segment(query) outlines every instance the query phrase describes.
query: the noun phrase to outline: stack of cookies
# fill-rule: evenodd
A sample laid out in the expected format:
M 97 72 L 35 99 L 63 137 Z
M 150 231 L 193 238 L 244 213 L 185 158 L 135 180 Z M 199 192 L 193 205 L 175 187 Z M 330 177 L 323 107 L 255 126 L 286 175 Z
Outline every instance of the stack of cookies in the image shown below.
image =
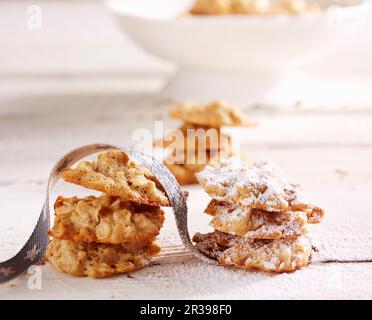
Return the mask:
M 205 170 L 197 175 L 198 180 L 205 190 L 213 199 L 209 204 L 205 212 L 213 217 L 210 225 L 216 230 L 208 234 L 196 234 L 193 239 L 200 251 L 215 259 L 222 265 L 250 269 L 256 269 L 267 272 L 286 272 L 298 270 L 309 263 L 312 249 L 309 239 L 305 235 L 307 231 L 307 225 L 319 223 L 324 215 L 324 211 L 308 202 L 301 193 L 298 186 L 290 183 L 286 175 L 277 167 L 267 162 L 263 161 L 249 165 L 235 157 L 233 157 L 214 166 L 207 166 Z
M 192 184 L 197 183 L 196 174 L 204 169 L 206 164 L 216 163 L 237 153 L 237 150 L 233 150 L 232 136 L 222 133 L 222 126 L 243 126 L 250 127 L 254 123 L 244 114 L 243 114 L 235 107 L 223 102 L 217 101 L 208 104 L 200 104 L 189 102 L 182 103 L 173 107 L 170 112 L 170 117 L 183 121 L 182 125 L 178 128 L 172 131 L 161 140 L 154 144 L 159 147 L 166 148 L 170 150 L 169 156 L 163 162 L 175 176 L 178 182 L 182 185 Z
M 49 231 L 49 235 L 54 238 L 49 244 L 46 255 L 49 262 L 55 267 L 68 274 L 76 276 L 105 277 L 116 274 L 129 272 L 146 266 L 160 250 L 154 241 L 164 223 L 164 213 L 160 206 L 170 206 L 169 202 L 161 186 L 153 174 L 145 168 L 138 167 L 124 152 L 114 150 L 98 154 L 98 160 L 91 162 L 85 161 L 80 163 L 73 169 L 67 169 L 62 172 L 62 176 L 65 181 L 98 191 L 103 192 L 99 197 L 91 196 L 80 199 L 76 197 L 68 198 L 59 196 L 54 204 L 55 214 L 54 227 Z

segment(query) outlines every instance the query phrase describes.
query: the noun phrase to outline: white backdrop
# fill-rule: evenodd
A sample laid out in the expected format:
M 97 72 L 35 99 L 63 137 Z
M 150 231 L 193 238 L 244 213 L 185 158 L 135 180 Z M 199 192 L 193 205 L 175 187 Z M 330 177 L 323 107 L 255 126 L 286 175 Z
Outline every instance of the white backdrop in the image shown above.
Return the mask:
M 125 72 L 141 72 L 150 73 L 167 72 L 171 69 L 169 65 L 149 56 L 138 49 L 122 34 L 105 8 L 102 1 L 96 0 L 87 1 L 81 0 L 68 1 L 54 0 L 21 1 L 3 0 L 0 4 L 0 73 L 69 73 L 92 72 L 118 73 Z M 352 38 L 332 56 L 309 66 L 305 69 L 347 74 L 362 73 L 372 74 L 372 15 L 369 24 L 365 26 L 365 32 L 361 33 L 359 37 Z M 27 10 L 33 4 L 39 5 L 42 10 L 42 30 L 29 30 L 27 26 L 28 15 Z

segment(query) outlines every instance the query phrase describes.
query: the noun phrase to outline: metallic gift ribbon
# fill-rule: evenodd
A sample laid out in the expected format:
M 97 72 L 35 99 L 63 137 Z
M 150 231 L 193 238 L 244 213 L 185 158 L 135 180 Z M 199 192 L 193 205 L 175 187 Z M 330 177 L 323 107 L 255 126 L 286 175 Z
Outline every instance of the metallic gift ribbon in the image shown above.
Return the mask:
M 140 165 L 146 167 L 155 175 L 165 191 L 174 212 L 178 231 L 184 245 L 194 256 L 206 262 L 216 264 L 215 260 L 210 259 L 198 251 L 192 243 L 188 232 L 187 223 L 187 206 L 179 185 L 172 173 L 160 162 L 151 156 L 145 154 L 137 150 L 108 144 L 93 144 L 78 148 L 68 153 L 57 162 L 50 174 L 48 182 L 45 202 L 40 214 L 38 221 L 31 236 L 23 247 L 15 256 L 8 260 L 0 263 L 0 283 L 6 282 L 27 271 L 29 267 L 37 264 L 43 260 L 49 239 L 47 232 L 50 226 L 50 214 L 49 197 L 51 191 L 59 179 L 62 171 L 71 166 L 86 156 L 102 151 L 113 149 L 120 150 L 126 153 Z

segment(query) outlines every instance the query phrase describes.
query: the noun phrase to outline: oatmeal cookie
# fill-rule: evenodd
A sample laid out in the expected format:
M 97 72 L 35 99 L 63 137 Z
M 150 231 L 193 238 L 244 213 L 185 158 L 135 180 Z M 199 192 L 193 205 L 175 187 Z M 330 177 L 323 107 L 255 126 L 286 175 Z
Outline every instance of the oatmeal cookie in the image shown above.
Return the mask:
M 191 14 L 198 15 L 210 15 L 233 14 L 265 15 L 288 14 L 299 14 L 314 11 L 318 11 L 322 8 L 318 4 L 305 0 L 281 0 L 277 1 L 265 0 L 197 0 L 190 12 Z
M 285 10 L 277 11 L 280 7 L 277 5 L 274 6 L 270 0 L 197 0 L 190 12 L 196 15 L 210 15 L 233 14 L 251 14 L 260 15 L 278 13 L 280 12 L 285 13 Z
M 213 198 L 217 200 L 261 210 L 274 212 L 297 211 L 307 211 L 315 209 L 303 196 L 297 185 L 290 183 L 288 177 L 277 167 L 265 161 L 256 162 L 250 165 L 236 157 L 232 157 L 211 166 L 206 166 L 205 170 L 197 174 L 197 179 L 207 193 Z M 317 208 L 320 216 L 322 210 Z
M 184 123 L 182 126 L 171 131 L 162 139 L 155 141 L 154 146 L 164 148 L 171 148 L 177 150 L 232 150 L 232 141 L 231 136 L 222 133 L 221 129 L 207 126 L 196 125 L 189 123 Z
M 182 164 L 190 171 L 195 172 L 199 172 L 204 169 L 206 164 L 215 164 L 225 159 L 229 158 L 232 154 L 232 150 L 173 150 L 166 159 L 166 163 L 171 163 Z
M 314 12 L 319 11 L 321 10 L 321 6 L 317 3 L 311 2 L 313 1 L 303 0 L 282 0 L 279 5 L 273 7 L 274 11 L 275 10 L 275 8 L 277 13 L 282 13 L 284 12 L 292 14 L 299 14 L 309 12 Z
M 212 258 L 217 260 L 221 264 L 227 267 L 236 267 L 249 270 L 254 269 L 266 272 L 291 272 L 300 269 L 309 264 L 312 248 L 308 239 L 301 237 L 294 239 L 277 239 L 273 240 L 255 239 L 251 239 L 229 235 L 218 231 L 207 234 L 196 234 L 193 238 L 193 240 L 200 251 Z
M 54 267 L 59 269 L 65 273 L 75 276 L 87 276 L 95 278 L 101 278 L 123 273 L 127 273 L 144 267 L 151 261 L 151 257 L 157 254 L 161 250 L 158 246 L 150 242 L 141 247 L 129 247 L 118 244 L 100 244 L 94 243 L 74 242 L 66 240 L 52 239 L 48 245 L 46 256 L 48 260 Z
M 219 161 L 230 156 L 231 154 L 229 150 L 197 150 L 194 152 L 189 153 L 187 150 L 182 150 L 177 155 L 174 151 L 168 158 L 166 158 L 163 162 L 166 167 L 173 173 L 180 185 L 184 185 L 193 184 L 197 183 L 196 173 L 197 173 L 205 169 L 206 164 L 214 163 Z M 201 157 L 200 155 L 201 151 L 205 153 Z
M 72 169 L 70 168 L 63 171 L 61 175 L 64 180 L 91 189 L 103 192 L 112 196 L 118 196 L 138 203 L 159 206 L 171 206 L 162 188 L 156 178 L 150 171 L 145 168 L 137 167 L 136 163 L 129 158 L 124 152 L 116 150 L 111 150 L 98 155 L 98 160 L 91 162 L 85 161 L 78 164 L 76 168 Z
M 173 107 L 170 112 L 170 116 L 176 119 L 182 120 L 189 123 L 219 128 L 223 126 L 245 126 L 249 127 L 254 125 L 251 119 L 246 115 L 242 113 L 235 107 L 220 101 L 216 101 L 208 104 L 200 104 L 192 102 L 186 102 Z
M 138 204 L 115 197 L 104 194 L 98 198 L 93 196 L 89 196 L 82 199 L 76 197 L 70 198 L 58 197 L 54 205 L 55 213 L 54 225 L 49 235 L 55 238 L 80 242 L 94 242 L 115 244 L 122 243 L 144 243 L 158 235 L 164 221 L 164 211 L 159 207 Z
M 218 14 L 227 14 L 231 13 L 231 0 L 196 0 L 195 4 L 191 10 L 191 14 L 199 15 Z
M 214 229 L 222 232 L 253 239 L 267 239 L 294 238 L 304 235 L 307 231 L 306 227 L 308 220 L 305 212 L 292 212 L 288 211 L 275 213 L 233 205 L 212 200 L 204 212 L 214 216 L 210 224 Z
M 165 161 L 164 160 L 164 165 L 171 171 L 180 185 L 185 185 L 196 184 L 197 182 L 195 172 L 193 172 L 187 169 L 184 165 L 180 164 L 172 164 Z

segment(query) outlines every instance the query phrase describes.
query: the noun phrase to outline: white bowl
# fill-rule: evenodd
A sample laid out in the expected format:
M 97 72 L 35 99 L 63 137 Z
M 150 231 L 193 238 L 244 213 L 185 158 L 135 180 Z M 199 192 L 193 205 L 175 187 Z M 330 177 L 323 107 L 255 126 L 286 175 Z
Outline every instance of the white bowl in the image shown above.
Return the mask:
M 291 68 L 320 57 L 333 50 L 346 34 L 356 28 L 360 19 L 367 11 L 367 1 L 349 1 L 347 6 L 343 0 L 323 1 L 324 10 L 298 15 L 256 16 L 247 15 L 205 16 L 193 16 L 185 14 L 192 5 L 193 0 L 128 0 L 124 1 L 112 0 L 106 3 L 124 30 L 139 46 L 156 56 L 177 63 L 184 71 L 168 87 L 172 87 L 170 95 L 176 98 L 185 98 L 191 91 L 196 99 L 200 90 L 207 98 L 210 91 L 221 90 L 225 87 L 237 86 L 244 80 L 245 85 L 235 91 L 246 91 L 247 87 L 264 85 L 255 83 L 258 81 L 278 83 L 278 79 Z M 207 86 L 205 81 L 209 83 L 218 82 L 218 86 Z M 194 85 L 186 89 L 188 81 L 194 81 Z M 227 72 L 229 81 L 223 81 Z M 272 89 L 269 84 L 266 84 L 268 90 Z M 205 85 L 203 91 L 198 87 Z M 234 91 L 235 96 L 240 94 Z M 343 3 L 342 7 L 336 5 Z

